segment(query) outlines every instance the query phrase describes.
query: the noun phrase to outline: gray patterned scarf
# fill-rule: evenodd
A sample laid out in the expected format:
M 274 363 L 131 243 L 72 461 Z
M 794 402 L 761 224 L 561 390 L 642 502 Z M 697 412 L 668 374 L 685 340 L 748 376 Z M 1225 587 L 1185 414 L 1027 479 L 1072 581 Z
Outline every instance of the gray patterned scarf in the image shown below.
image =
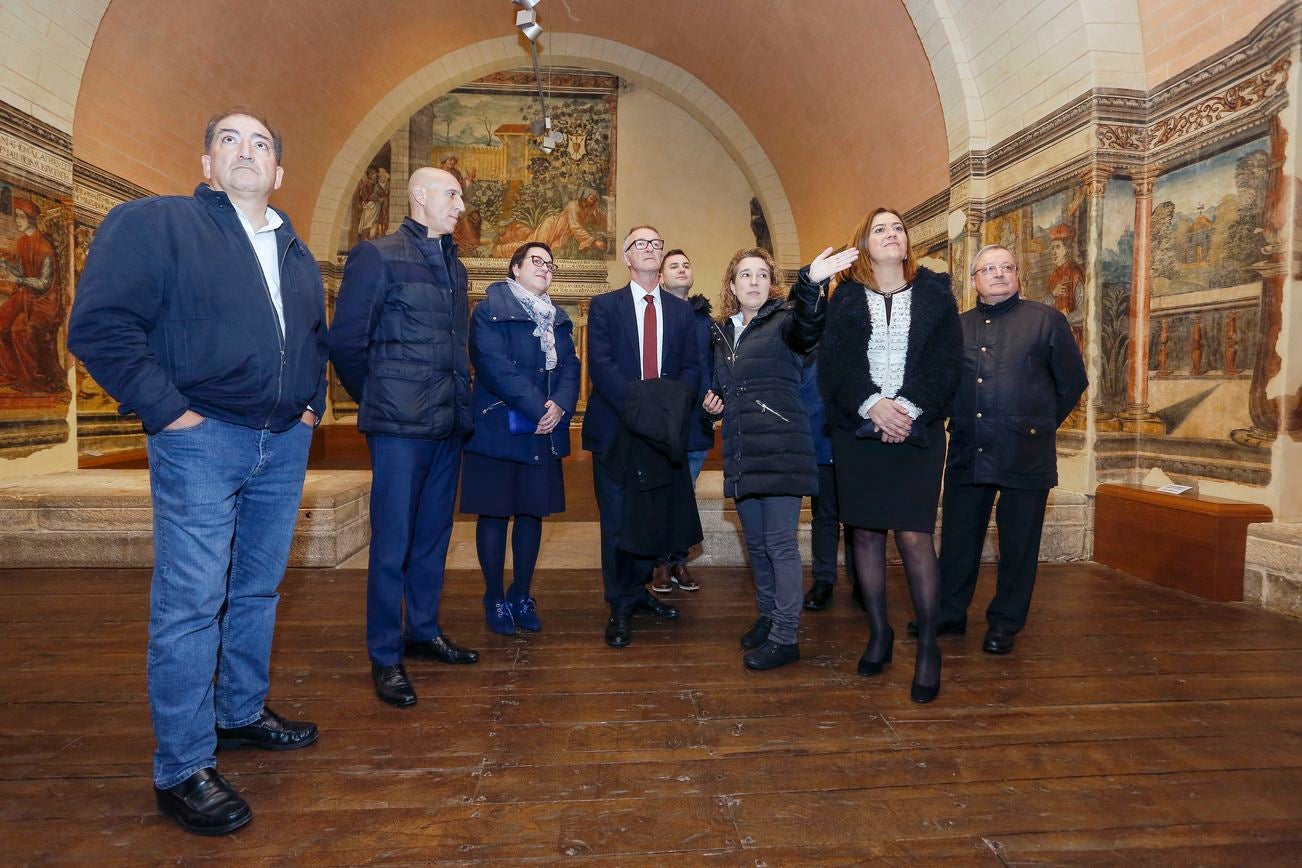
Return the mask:
M 556 307 L 545 292 L 541 296 L 535 295 L 515 280 L 507 277 L 506 282 L 514 295 L 535 325 L 534 336 L 539 338 L 541 347 L 546 357 L 546 371 L 555 369 L 557 362 L 554 331 Z

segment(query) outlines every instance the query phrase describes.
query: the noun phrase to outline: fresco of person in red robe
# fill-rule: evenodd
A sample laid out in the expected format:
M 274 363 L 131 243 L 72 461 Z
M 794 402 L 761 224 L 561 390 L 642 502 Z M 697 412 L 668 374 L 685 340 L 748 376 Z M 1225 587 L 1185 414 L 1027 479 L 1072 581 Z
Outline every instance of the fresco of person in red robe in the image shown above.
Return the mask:
M 1083 268 L 1073 259 L 1072 248 L 1075 232 L 1068 224 L 1059 224 L 1050 230 L 1050 251 L 1054 268 L 1049 278 L 1047 291 L 1050 303 L 1067 318 L 1078 346 L 1083 349 L 1084 299 L 1085 279 Z
M 65 314 L 61 275 L 56 250 L 38 227 L 39 206 L 27 198 L 15 197 L 13 201 L 13 218 L 19 236 L 11 249 L 0 253 L 0 296 L 8 296 L 0 305 L 0 386 L 26 393 L 48 394 L 65 391 L 68 382 L 56 339 Z

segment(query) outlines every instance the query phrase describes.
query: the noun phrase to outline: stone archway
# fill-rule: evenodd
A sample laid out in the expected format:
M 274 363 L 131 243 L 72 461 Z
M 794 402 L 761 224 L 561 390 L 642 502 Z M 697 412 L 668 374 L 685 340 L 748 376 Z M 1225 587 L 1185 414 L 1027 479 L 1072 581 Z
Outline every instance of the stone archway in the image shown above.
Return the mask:
M 678 66 L 647 53 L 610 40 L 574 33 L 559 33 L 546 36 L 545 53 L 548 64 L 583 66 L 611 72 L 653 91 L 687 111 L 718 139 L 749 181 L 768 218 L 776 260 L 784 267 L 799 266 L 800 246 L 792 210 L 777 171 L 760 144 L 737 113 L 701 81 Z M 352 187 L 358 174 L 391 134 L 395 125 L 432 100 L 465 82 L 490 73 L 523 66 L 524 60 L 516 36 L 478 42 L 454 51 L 417 71 L 383 97 L 359 123 L 334 158 L 321 185 L 311 223 L 310 246 L 320 258 L 333 254 L 347 220 Z

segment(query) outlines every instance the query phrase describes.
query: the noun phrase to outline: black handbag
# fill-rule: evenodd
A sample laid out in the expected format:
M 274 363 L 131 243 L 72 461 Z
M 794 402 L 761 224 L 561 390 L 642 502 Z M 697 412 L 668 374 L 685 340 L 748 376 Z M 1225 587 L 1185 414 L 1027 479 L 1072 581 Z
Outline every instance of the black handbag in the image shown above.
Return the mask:
M 930 444 L 925 425 L 914 419 L 909 432 L 903 442 L 906 444 L 921 448 L 925 448 Z M 870 419 L 864 419 L 855 432 L 855 436 L 860 439 L 882 439 L 882 433 L 876 424 Z

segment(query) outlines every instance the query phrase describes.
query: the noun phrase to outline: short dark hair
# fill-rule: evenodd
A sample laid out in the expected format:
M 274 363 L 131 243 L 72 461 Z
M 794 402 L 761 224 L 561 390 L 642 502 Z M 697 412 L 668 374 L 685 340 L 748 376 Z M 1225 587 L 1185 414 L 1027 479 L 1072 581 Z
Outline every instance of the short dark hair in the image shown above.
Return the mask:
M 688 257 L 684 250 L 677 248 L 669 250 L 665 253 L 662 259 L 662 268 L 665 261 L 672 256 L 681 255 L 688 260 L 690 265 L 690 257 Z
M 546 243 L 539 241 L 529 241 L 520 246 L 513 254 L 510 259 L 508 266 L 507 276 L 514 279 L 514 273 L 516 268 L 521 266 L 529 250 L 535 248 L 543 249 L 550 256 L 554 259 L 554 254 L 551 249 Z
M 249 117 L 257 121 L 265 127 L 271 135 L 276 162 L 280 165 L 283 155 L 283 141 L 280 131 L 269 123 L 264 116 L 246 107 L 236 106 L 214 114 L 206 124 L 204 139 L 204 152 L 208 153 L 211 149 L 219 125 L 222 120 L 235 115 L 241 115 Z

